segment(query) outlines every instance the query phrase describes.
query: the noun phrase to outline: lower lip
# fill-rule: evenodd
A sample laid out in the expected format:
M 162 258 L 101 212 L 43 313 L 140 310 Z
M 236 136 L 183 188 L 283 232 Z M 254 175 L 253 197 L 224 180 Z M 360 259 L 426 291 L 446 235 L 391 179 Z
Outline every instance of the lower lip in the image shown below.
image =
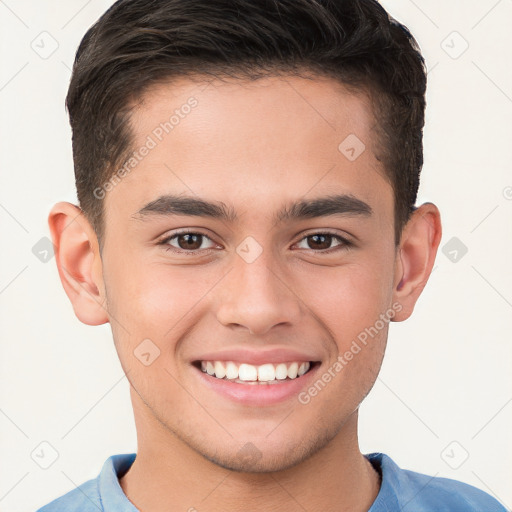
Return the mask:
M 213 377 L 194 366 L 194 370 L 198 373 L 203 383 L 211 389 L 224 396 L 241 404 L 253 406 L 262 406 L 275 404 L 297 397 L 302 390 L 307 387 L 318 369 L 319 364 L 315 363 L 307 373 L 293 380 L 283 380 L 276 384 L 243 384 Z

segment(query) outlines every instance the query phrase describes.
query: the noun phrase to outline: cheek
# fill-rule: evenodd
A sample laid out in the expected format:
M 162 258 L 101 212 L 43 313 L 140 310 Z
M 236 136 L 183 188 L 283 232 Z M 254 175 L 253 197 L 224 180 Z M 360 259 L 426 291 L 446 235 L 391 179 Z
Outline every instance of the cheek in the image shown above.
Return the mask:
M 330 415 L 340 421 L 354 411 L 372 388 L 382 363 L 386 344 L 389 323 L 382 320 L 381 315 L 389 319 L 391 294 L 385 278 L 388 274 L 382 263 L 371 266 L 347 265 L 323 276 L 317 275 L 314 288 L 309 288 L 309 293 L 303 292 L 309 299 L 308 304 L 324 332 L 328 331 L 331 338 L 332 353 L 317 381 L 298 398 L 301 404 L 311 403 L 317 417 Z M 314 398 L 321 395 L 321 399 Z
M 162 263 L 140 261 L 136 264 L 122 263 L 118 265 L 113 265 L 105 271 L 109 277 L 107 292 L 109 299 L 109 311 L 121 322 L 125 323 L 128 330 L 148 337 L 152 335 L 159 339 L 170 336 L 170 330 L 192 311 L 213 286 L 215 279 L 208 273 L 195 272 L 191 266 L 175 267 L 167 266 Z
M 354 264 L 344 265 L 330 272 L 318 273 L 313 279 L 309 278 L 309 283 L 314 282 L 315 286 L 304 287 L 304 296 L 309 299 L 308 303 L 315 313 L 336 337 L 341 350 L 345 344 L 354 338 L 365 329 L 373 326 L 378 319 L 380 314 L 385 312 L 389 307 L 389 303 L 392 296 L 388 281 L 390 272 L 385 268 L 383 263 L 376 262 L 372 265 Z
M 153 388 L 165 389 L 179 391 L 179 386 L 172 376 L 179 380 L 183 369 L 178 362 L 180 346 L 180 340 L 186 338 L 192 326 L 198 325 L 208 303 L 208 294 L 219 280 L 218 272 L 197 272 L 191 267 L 173 268 L 162 263 L 140 262 L 136 265 L 113 265 L 105 270 L 110 280 L 106 283 L 109 300 L 109 310 L 114 341 L 119 358 L 125 371 L 130 371 L 129 379 L 134 387 L 144 396 Z M 160 399 L 165 402 L 171 395 L 174 404 L 178 401 L 181 393 L 162 393 Z M 156 355 L 155 360 L 145 367 L 142 355 L 149 352 L 151 360 Z

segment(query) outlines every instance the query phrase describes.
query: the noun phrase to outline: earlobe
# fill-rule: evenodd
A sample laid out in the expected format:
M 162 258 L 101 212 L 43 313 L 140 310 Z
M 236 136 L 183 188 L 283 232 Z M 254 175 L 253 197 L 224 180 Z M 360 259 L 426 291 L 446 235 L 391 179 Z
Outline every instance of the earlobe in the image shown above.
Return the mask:
M 48 222 L 55 250 L 55 257 L 60 278 L 66 293 L 71 302 L 76 315 L 81 322 L 90 325 L 98 325 L 108 322 L 108 318 L 102 274 L 102 266 L 96 234 L 82 211 L 78 206 L 65 202 L 58 202 L 51 210 L 48 218 Z
M 393 321 L 402 321 L 407 319 L 412 313 L 415 305 L 428 280 L 432 270 L 442 234 L 440 215 L 438 208 L 433 203 L 425 203 L 414 211 L 403 231 L 395 262 L 395 284 L 393 294 L 393 302 L 399 302 L 402 307 L 401 311 L 394 317 Z

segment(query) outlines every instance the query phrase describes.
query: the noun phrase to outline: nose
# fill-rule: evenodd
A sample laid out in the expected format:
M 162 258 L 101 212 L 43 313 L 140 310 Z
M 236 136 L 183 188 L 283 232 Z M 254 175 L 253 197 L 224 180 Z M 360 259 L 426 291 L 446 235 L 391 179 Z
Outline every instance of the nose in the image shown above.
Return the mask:
M 217 318 L 219 322 L 228 327 L 245 328 L 252 334 L 263 335 L 273 328 L 279 325 L 293 325 L 297 323 L 303 310 L 301 298 L 297 295 L 288 281 L 278 269 L 277 265 L 272 261 L 272 256 L 269 251 L 264 251 L 256 260 L 249 263 L 237 256 L 234 263 L 235 267 L 228 275 L 223 285 L 221 297 L 221 303 L 217 311 Z

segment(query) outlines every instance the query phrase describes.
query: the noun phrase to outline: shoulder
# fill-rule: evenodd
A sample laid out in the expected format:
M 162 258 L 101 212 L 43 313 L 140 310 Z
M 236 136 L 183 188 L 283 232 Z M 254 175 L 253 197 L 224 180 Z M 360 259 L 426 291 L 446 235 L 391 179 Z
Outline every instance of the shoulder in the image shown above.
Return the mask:
M 408 495 L 407 500 L 411 500 L 411 504 L 416 503 L 424 503 L 428 504 L 429 508 L 438 512 L 445 511 L 482 512 L 506 512 L 506 509 L 494 498 L 485 492 L 468 484 L 448 478 L 433 477 L 411 471 L 404 470 L 403 481 L 407 483 L 415 492 L 415 496 Z M 412 504 L 411 510 L 415 507 Z
M 368 459 L 377 467 L 381 469 L 382 475 L 381 491 L 376 501 L 381 497 L 387 501 L 393 500 L 400 510 L 404 512 L 508 512 L 495 498 L 475 487 L 452 479 L 430 476 L 412 471 L 401 469 L 391 458 L 384 454 L 369 454 Z
M 78 487 L 70 491 L 64 495 L 56 499 L 36 511 L 38 512 L 94 512 L 103 511 L 100 498 L 97 479 L 91 479 Z
M 86 482 L 39 509 L 37 512 L 95 512 L 107 510 L 115 510 L 119 512 L 136 512 L 137 510 L 124 494 L 119 482 L 118 478 L 126 473 L 134 461 L 136 453 L 113 455 L 106 460 L 101 471 L 97 477 Z

